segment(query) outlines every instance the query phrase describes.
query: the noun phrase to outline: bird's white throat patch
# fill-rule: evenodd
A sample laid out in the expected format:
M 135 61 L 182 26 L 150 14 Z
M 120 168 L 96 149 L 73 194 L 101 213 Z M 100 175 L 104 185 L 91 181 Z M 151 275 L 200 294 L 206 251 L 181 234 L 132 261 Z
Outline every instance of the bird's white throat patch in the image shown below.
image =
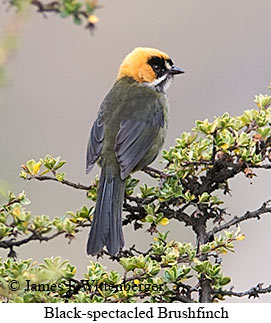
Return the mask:
M 160 77 L 152 82 L 148 83 L 149 82 L 145 82 L 144 85 L 146 85 L 160 92 L 166 92 L 171 84 L 173 77 L 169 74 L 164 74 L 164 75 Z

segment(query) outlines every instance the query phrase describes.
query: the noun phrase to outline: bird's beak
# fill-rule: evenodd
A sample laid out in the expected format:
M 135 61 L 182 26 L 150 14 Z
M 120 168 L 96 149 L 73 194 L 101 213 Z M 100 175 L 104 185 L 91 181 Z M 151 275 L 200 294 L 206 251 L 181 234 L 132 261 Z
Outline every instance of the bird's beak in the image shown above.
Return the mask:
M 173 65 L 169 71 L 169 75 L 170 74 L 172 75 L 185 73 L 185 72 L 182 68 L 176 67 L 178 66 Z

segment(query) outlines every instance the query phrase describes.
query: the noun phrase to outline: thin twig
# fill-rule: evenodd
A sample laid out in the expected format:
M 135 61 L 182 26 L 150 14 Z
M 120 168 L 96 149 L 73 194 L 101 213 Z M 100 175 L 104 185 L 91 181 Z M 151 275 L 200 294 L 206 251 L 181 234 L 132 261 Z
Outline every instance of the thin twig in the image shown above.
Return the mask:
M 76 189 L 82 190 L 86 190 L 87 191 L 91 189 L 92 185 L 88 186 L 78 183 L 74 183 L 70 181 L 64 179 L 60 181 L 55 177 L 50 176 L 46 176 L 42 175 L 44 176 L 34 176 L 27 178 L 30 180 L 35 179 L 39 181 L 53 181 L 58 182 L 64 185 L 66 185 L 72 187 Z
M 265 169 L 271 169 L 271 164 L 265 164 L 261 165 L 251 165 L 250 168 Z
M 239 216 L 236 216 L 229 221 L 224 224 L 219 226 L 220 227 L 215 227 L 210 231 L 208 232 L 208 236 L 210 237 L 219 232 L 229 228 L 242 222 L 247 220 L 255 218 L 260 219 L 260 217 L 262 214 L 271 213 L 271 207 L 267 207 L 267 206 L 270 202 L 271 201 L 267 201 L 263 203 L 263 204 L 260 208 L 254 211 L 247 211 L 244 215 L 237 217 Z
M 19 240 L 15 240 L 15 238 L 10 238 L 12 239 L 0 241 L 0 248 L 9 249 L 9 248 L 18 247 L 31 241 L 35 241 L 37 240 L 41 242 L 44 241 L 49 241 L 67 232 L 63 230 L 59 231 L 58 231 L 53 234 L 49 236 L 44 236 L 34 231 L 32 231 L 32 234 L 26 238 Z M 79 225 L 75 228 L 80 228 L 89 227 L 90 225 L 90 223 L 83 223 Z
M 262 294 L 271 293 L 271 284 L 267 287 L 266 288 L 262 288 L 263 283 L 259 283 L 257 286 L 253 287 L 246 291 L 242 292 L 236 292 L 232 290 L 213 290 L 213 294 L 219 294 L 223 296 L 230 296 L 241 297 L 248 296 L 248 298 L 255 297 L 253 298 L 259 297 L 259 294 Z
M 167 174 L 162 171 L 149 166 L 147 166 L 143 168 L 143 172 L 144 172 L 150 176 L 157 179 L 157 177 L 166 177 L 169 175 Z

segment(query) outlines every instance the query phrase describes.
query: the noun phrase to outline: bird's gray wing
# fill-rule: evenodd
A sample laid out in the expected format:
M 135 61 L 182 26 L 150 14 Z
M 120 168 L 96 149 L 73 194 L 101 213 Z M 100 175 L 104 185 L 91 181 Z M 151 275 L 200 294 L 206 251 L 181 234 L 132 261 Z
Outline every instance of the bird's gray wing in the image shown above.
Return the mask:
M 161 128 L 164 127 L 164 118 L 163 111 L 160 106 L 155 108 L 148 110 L 151 111 L 145 120 L 124 119 L 120 124 L 120 128 L 117 134 L 116 138 L 115 151 L 116 155 L 120 168 L 121 174 L 121 178 L 125 179 L 144 157 L 153 144 Z
M 87 175 L 90 172 L 101 153 L 104 137 L 104 124 L 101 118 L 98 116 L 93 125 L 90 134 L 90 136 L 87 147 L 86 164 L 86 171 Z

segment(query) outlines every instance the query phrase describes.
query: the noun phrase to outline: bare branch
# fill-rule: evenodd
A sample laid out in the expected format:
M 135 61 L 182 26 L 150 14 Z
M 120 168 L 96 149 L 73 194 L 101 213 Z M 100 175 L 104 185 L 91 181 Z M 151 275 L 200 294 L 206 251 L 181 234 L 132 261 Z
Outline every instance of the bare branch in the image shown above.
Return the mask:
M 254 297 L 255 298 L 259 298 L 259 294 L 262 294 L 271 293 L 271 284 L 267 287 L 266 288 L 262 288 L 263 284 L 261 283 L 260 282 L 257 286 L 253 287 L 246 291 L 242 292 L 236 292 L 232 290 L 213 290 L 214 295 L 215 294 L 219 294 L 223 296 L 230 296 L 241 297 L 248 296 L 248 298 Z
M 169 176 L 169 175 L 160 170 L 154 168 L 149 166 L 145 166 L 147 167 L 144 167 L 143 172 L 144 172 L 150 176 L 157 179 L 157 178 L 162 177 L 160 178 L 165 178 Z
M 33 5 L 36 7 L 37 7 L 37 11 L 43 13 L 47 12 L 51 12 L 60 13 L 60 3 L 57 1 L 53 1 L 46 4 L 45 4 L 38 0 L 32 0 L 31 3 Z
M 162 212 L 166 218 L 167 217 L 169 219 L 173 218 L 181 222 L 184 222 L 186 226 L 193 226 L 195 220 L 191 217 L 181 209 L 175 211 L 167 207 L 167 208 L 160 206 L 158 212 Z M 142 206 L 138 204 L 137 206 L 133 206 L 125 202 L 124 202 L 123 206 L 123 210 L 129 213 L 126 217 L 127 218 L 123 221 L 123 225 L 126 225 L 130 223 L 135 220 L 139 220 L 145 217 L 147 214 L 143 206 Z
M 76 189 L 82 190 L 86 190 L 87 191 L 91 189 L 92 185 L 88 186 L 78 183 L 74 183 L 70 181 L 64 179 L 60 181 L 55 177 L 50 176 L 46 176 L 42 175 L 44 176 L 33 176 L 26 179 L 30 180 L 35 179 L 39 181 L 53 181 L 58 182 L 64 185 L 66 185 L 72 187 Z
M 44 241 L 49 241 L 67 232 L 63 230 L 59 231 L 58 231 L 48 236 L 43 235 L 38 233 L 39 232 L 32 231 L 32 234 L 26 238 L 19 240 L 15 240 L 15 238 L 10 238 L 12 239 L 0 241 L 0 248 L 9 249 L 9 248 L 18 247 L 22 245 L 26 244 L 31 241 L 35 241 L 37 240 L 41 242 Z M 90 223 L 81 223 L 83 224 L 79 224 L 76 228 L 80 228 L 89 227 L 90 225 Z
M 45 4 L 43 1 L 37 0 L 31 0 L 30 4 L 34 6 L 37 8 L 37 12 L 40 12 L 46 19 L 46 13 L 50 13 L 53 12 L 57 14 L 61 14 L 63 10 L 63 5 L 62 1 L 58 0 L 54 0 Z M 95 27 L 95 23 L 88 20 L 89 16 L 92 14 L 93 10 L 95 10 L 102 7 L 99 5 L 94 3 L 94 2 L 91 4 L 89 1 L 89 5 L 92 5 L 92 9 L 91 11 L 86 10 L 88 9 L 83 10 L 83 9 L 74 10 L 74 12 L 70 14 L 75 19 L 79 20 L 82 18 L 86 23 L 86 28 L 90 30 L 94 29 Z
M 264 164 L 262 165 L 254 165 L 250 166 L 251 168 L 264 169 L 271 169 L 271 164 Z
M 255 218 L 259 220 L 261 215 L 268 213 L 271 213 L 271 207 L 268 207 L 268 206 L 271 201 L 270 200 L 265 202 L 264 202 L 262 206 L 258 209 L 254 211 L 248 211 L 242 216 L 236 216 L 232 219 L 224 224 L 218 227 L 214 227 L 209 233 L 208 231 L 208 236 L 210 237 L 219 232 L 229 228 L 242 222 L 247 220 Z
M 208 169 L 205 176 L 201 176 L 202 183 L 199 187 L 195 192 L 198 196 L 205 192 L 211 193 L 219 188 L 219 184 L 224 183 L 229 179 L 234 177 L 244 169 L 244 164 L 240 163 L 236 163 L 230 162 L 227 161 L 222 158 L 214 162 L 213 167 L 209 168 Z

